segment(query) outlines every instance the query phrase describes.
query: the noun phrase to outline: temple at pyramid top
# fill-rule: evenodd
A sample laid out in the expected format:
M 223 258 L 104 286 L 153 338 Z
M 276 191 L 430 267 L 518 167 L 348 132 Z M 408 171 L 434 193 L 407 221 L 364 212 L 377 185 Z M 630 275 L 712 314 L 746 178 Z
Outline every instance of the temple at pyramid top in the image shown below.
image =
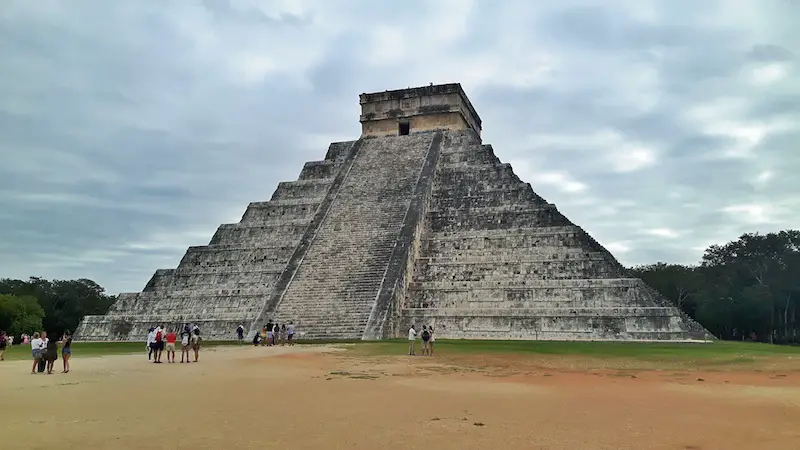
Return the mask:
M 481 120 L 459 83 L 453 83 L 371 93 L 360 94 L 362 136 L 378 136 L 407 135 L 413 132 L 436 130 L 473 130 L 479 137 L 481 132 Z

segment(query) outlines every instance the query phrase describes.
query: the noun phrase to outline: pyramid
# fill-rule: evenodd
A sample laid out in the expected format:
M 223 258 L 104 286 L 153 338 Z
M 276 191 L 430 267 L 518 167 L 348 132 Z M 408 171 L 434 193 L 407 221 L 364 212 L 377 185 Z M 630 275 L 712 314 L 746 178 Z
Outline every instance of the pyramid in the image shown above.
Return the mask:
M 297 181 L 280 182 L 270 201 L 250 203 L 239 223 L 220 225 L 208 245 L 189 248 L 176 269 L 158 269 L 141 292 L 121 294 L 105 316 L 85 316 L 76 333 L 76 340 L 143 340 L 149 326 L 198 323 L 207 339 L 233 339 L 236 327 L 243 322 L 252 335 L 268 321 L 294 322 L 302 338 L 334 340 L 379 339 L 403 336 L 411 324 L 435 326 L 438 338 L 569 340 L 624 340 L 689 341 L 711 337 L 705 329 L 624 268 L 611 253 L 539 195 L 494 155 L 493 148 L 481 142 L 481 120 L 459 84 L 444 84 L 360 95 L 362 134 L 358 140 L 330 144 L 324 160 L 305 163 Z

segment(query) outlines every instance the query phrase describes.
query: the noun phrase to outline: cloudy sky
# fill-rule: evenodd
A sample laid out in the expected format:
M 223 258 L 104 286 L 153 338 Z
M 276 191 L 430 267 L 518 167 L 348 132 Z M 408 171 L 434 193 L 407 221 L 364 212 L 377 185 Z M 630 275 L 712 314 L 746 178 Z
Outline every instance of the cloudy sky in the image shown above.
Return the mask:
M 793 21 L 800 15 L 800 3 L 793 0 L 715 1 L 560 1 L 194 0 L 2 0 L 0 28 L 0 277 L 92 278 L 113 293 L 141 290 L 155 269 L 175 267 L 188 246 L 206 244 L 220 223 L 237 222 L 249 202 L 268 200 L 279 182 L 296 179 L 304 161 L 323 159 L 328 142 L 355 139 L 360 134 L 358 93 L 460 81 L 484 121 L 484 140 L 536 190 L 628 264 L 697 261 L 707 245 L 732 240 L 743 232 L 800 228 L 800 93 L 800 30 Z

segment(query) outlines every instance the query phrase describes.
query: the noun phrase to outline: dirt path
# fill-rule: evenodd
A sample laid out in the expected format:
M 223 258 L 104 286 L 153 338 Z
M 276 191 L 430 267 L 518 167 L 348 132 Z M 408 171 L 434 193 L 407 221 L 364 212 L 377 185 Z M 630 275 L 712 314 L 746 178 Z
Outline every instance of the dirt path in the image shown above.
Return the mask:
M 77 347 L 71 374 L 29 375 L 29 362 L 0 362 L 0 449 L 86 448 L 91 449 L 429 449 L 773 449 L 788 450 L 800 446 L 800 374 L 796 372 L 730 372 L 578 370 L 568 360 L 562 369 L 532 364 L 530 357 L 509 359 L 487 368 L 476 356 L 472 361 L 443 358 L 365 357 L 325 347 L 259 348 L 245 347 L 204 351 L 199 364 L 150 364 L 140 355 L 81 359 Z

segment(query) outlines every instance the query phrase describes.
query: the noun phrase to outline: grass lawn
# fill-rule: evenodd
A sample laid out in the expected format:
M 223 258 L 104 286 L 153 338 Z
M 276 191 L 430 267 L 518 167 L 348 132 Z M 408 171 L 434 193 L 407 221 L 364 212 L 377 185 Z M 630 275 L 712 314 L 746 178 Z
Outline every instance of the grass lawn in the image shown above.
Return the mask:
M 441 339 L 436 341 L 436 353 L 442 355 L 463 356 L 472 355 L 567 356 L 584 357 L 588 359 L 623 359 L 654 363 L 664 363 L 664 367 L 676 364 L 694 366 L 710 366 L 743 365 L 764 361 L 791 361 L 796 358 L 800 363 L 800 347 L 784 346 L 746 342 L 732 342 L 720 341 L 705 343 L 592 342 L 540 341 L 491 341 L 445 340 Z M 407 353 L 408 340 L 392 340 L 359 344 L 351 347 L 351 351 L 366 355 L 403 355 Z M 421 351 L 421 342 L 417 340 L 417 351 Z
M 800 347 L 782 346 L 757 343 L 720 341 L 705 343 L 600 342 L 452 340 L 439 339 L 436 343 L 436 351 L 438 355 L 467 356 L 493 355 L 566 356 L 584 357 L 588 359 L 625 359 L 651 363 L 684 364 L 703 366 L 745 365 L 762 361 L 790 361 L 795 358 L 800 363 Z M 144 344 L 139 342 L 74 342 L 74 357 L 99 356 L 118 354 L 145 353 Z M 406 355 L 408 341 L 401 339 L 383 341 L 339 343 L 355 354 L 369 356 Z M 4 355 L 7 360 L 27 360 L 31 358 L 29 345 L 15 345 Z M 232 341 L 205 341 L 204 347 L 239 345 Z M 300 341 L 299 346 L 310 343 Z M 422 343 L 418 340 L 418 350 Z
M 112 355 L 141 353 L 142 354 L 146 353 L 144 342 L 73 342 L 72 346 L 73 350 L 73 358 Z M 5 352 L 5 360 L 32 360 L 30 345 L 14 345 Z M 203 341 L 203 347 L 226 345 L 236 345 L 236 342 L 228 341 Z M 59 350 L 59 358 L 62 356 Z

